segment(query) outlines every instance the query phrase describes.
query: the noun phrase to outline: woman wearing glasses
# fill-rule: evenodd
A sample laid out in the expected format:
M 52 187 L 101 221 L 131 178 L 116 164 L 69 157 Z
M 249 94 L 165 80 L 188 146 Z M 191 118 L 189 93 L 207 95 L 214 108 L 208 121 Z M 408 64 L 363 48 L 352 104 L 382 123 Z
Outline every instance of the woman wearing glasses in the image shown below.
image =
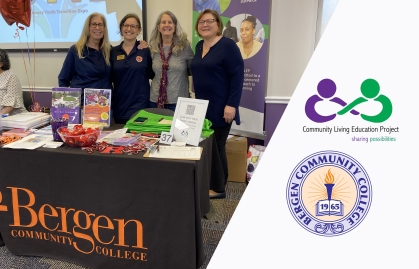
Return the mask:
M 152 54 L 153 70 L 156 75 L 152 81 L 151 86 L 150 103 L 150 107 L 169 108 L 167 109 L 175 110 L 178 97 L 190 97 L 189 90 L 189 71 L 190 63 L 194 55 L 186 34 L 183 30 L 174 14 L 169 11 L 164 11 L 159 16 L 156 22 L 156 26 L 151 35 L 150 44 L 150 49 Z
M 115 123 L 125 124 L 131 117 L 135 113 L 139 110 L 149 107 L 150 93 L 150 86 L 149 79 L 154 78 L 154 73 L 152 69 L 152 61 L 149 49 L 137 49 L 141 41 L 137 41 L 137 37 L 141 32 L 141 23 L 139 17 L 133 13 L 129 13 L 120 21 L 120 33 L 124 40 L 117 46 L 111 49 L 112 79 L 114 86 L 112 101 L 113 113 Z
M 103 14 L 95 12 L 88 16 L 86 20 L 80 37 L 76 44 L 70 47 L 58 77 L 60 87 L 83 88 L 88 88 L 111 89 L 112 85 L 110 79 L 111 70 L 110 61 L 110 52 L 111 46 L 109 42 L 106 24 L 106 19 Z M 82 100 L 84 100 L 82 92 Z
M 195 55 L 192 61 L 191 66 L 194 87 L 196 98 L 201 99 L 209 100 L 206 118 L 212 122 L 212 126 L 224 172 L 225 177 L 223 182 L 210 181 L 210 198 L 225 198 L 225 186 L 228 176 L 228 169 L 225 148 L 226 141 L 234 119 L 239 126 L 240 120 L 238 108 L 240 102 L 244 77 L 244 63 L 239 50 L 235 42 L 229 38 L 223 37 L 222 32 L 223 27 L 221 19 L 219 15 L 216 11 L 207 9 L 200 13 L 195 24 L 195 30 L 202 39 L 196 46 Z

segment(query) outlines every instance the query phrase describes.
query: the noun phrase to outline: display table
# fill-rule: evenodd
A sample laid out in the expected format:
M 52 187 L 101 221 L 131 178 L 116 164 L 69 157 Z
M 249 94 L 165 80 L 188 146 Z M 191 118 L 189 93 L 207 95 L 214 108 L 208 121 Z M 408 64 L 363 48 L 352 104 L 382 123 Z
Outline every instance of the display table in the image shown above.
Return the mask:
M 211 167 L 212 161 L 218 165 L 215 143 L 212 136 L 199 144 L 204 148 L 200 161 L 190 161 L 144 158 L 142 152 L 137 155 L 88 154 L 83 150 L 66 146 L 56 149 L 41 148 L 32 151 L 26 150 L 0 149 L 0 231 L 8 249 L 15 255 L 29 255 L 50 257 L 65 260 L 93 268 L 198 268 L 205 260 L 202 240 L 201 219 L 209 210 L 209 196 L 208 191 L 210 178 L 223 175 L 212 171 L 222 171 L 220 167 Z

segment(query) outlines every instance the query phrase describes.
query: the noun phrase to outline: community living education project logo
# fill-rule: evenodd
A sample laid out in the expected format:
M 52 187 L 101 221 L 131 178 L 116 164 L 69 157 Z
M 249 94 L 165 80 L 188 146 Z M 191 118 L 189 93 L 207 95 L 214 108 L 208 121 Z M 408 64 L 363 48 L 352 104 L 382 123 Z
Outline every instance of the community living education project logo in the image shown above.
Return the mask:
M 317 87 L 319 95 L 313 95 L 306 101 L 305 111 L 308 118 L 317 123 L 327 122 L 333 120 L 338 115 L 343 115 L 349 112 L 354 115 L 359 115 L 360 113 L 353 109 L 358 105 L 371 99 L 382 104 L 382 108 L 381 112 L 375 115 L 369 115 L 361 114 L 361 118 L 369 122 L 380 123 L 386 121 L 392 115 L 392 103 L 388 97 L 380 93 L 380 85 L 375 79 L 365 79 L 361 85 L 361 92 L 363 96 L 358 98 L 349 104 L 348 104 L 339 97 L 335 97 L 329 100 L 344 107 L 335 114 L 325 116 L 321 115 L 314 109 L 317 102 L 333 97 L 336 92 L 336 85 L 332 79 L 324 79 L 319 82 Z
M 308 118 L 315 123 L 324 123 L 332 121 L 337 117 L 349 114 L 352 116 L 359 117 L 363 122 L 382 123 L 388 120 L 391 116 L 393 112 L 393 106 L 391 100 L 385 95 L 380 93 L 380 84 L 375 80 L 370 78 L 363 81 L 360 87 L 360 91 L 362 95 L 354 100 L 349 104 L 337 96 L 335 96 L 337 87 L 334 81 L 326 78 L 320 81 L 317 86 L 317 93 L 308 98 L 305 104 L 305 113 Z M 383 125 L 378 127 L 371 126 L 367 127 L 355 126 L 350 127 L 344 126 L 333 126 L 317 127 L 303 126 L 303 132 L 323 132 L 331 134 L 332 132 L 357 133 L 361 132 L 370 133 L 382 133 L 389 134 L 399 132 L 399 127 L 385 126 Z M 320 105 L 322 101 L 336 103 L 342 107 L 335 113 L 328 115 L 321 115 L 316 109 L 316 105 Z M 369 115 L 358 111 L 357 106 L 366 102 L 378 102 L 381 106 L 381 111 L 373 115 Z M 368 142 L 383 141 L 396 141 L 395 137 L 383 136 L 374 136 L 372 137 L 353 137 L 351 141 L 364 141 Z
M 341 235 L 349 232 L 358 226 L 366 216 L 371 205 L 372 197 L 372 189 L 370 180 L 367 173 L 360 163 L 350 156 L 341 152 L 333 151 L 322 151 L 313 154 L 307 157 L 297 165 L 291 174 L 287 186 L 286 195 L 289 209 L 295 220 L 305 229 L 312 233 L 322 236 L 328 237 Z

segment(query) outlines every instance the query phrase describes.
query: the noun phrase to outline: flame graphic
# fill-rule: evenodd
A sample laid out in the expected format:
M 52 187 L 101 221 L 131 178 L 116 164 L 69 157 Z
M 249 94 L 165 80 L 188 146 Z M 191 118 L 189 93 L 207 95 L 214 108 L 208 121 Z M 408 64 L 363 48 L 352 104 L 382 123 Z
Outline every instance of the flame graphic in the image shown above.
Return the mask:
M 330 184 L 334 183 L 334 177 L 330 170 L 331 169 L 329 169 L 324 180 L 326 184 Z

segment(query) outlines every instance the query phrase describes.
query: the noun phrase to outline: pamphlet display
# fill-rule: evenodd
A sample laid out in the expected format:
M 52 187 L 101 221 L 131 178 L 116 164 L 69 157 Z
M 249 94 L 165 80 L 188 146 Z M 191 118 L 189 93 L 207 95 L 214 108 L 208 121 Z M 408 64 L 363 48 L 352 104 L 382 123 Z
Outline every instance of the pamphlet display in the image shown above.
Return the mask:
M 52 90 L 52 97 L 51 114 L 52 118 L 67 118 L 70 124 L 79 124 L 81 115 L 80 111 L 81 111 L 80 107 L 81 103 L 81 90 L 82 89 L 78 88 L 53 87 Z
M 6 117 L 2 119 L 3 129 L 24 128 L 24 129 L 33 128 L 37 128 L 45 125 L 48 124 L 51 116 L 49 114 L 41 112 L 24 112 L 18 114 Z
M 98 124 L 99 126 L 108 127 L 110 126 L 111 116 L 110 117 L 111 99 L 111 89 L 91 89 L 89 88 L 84 90 L 84 101 L 83 120 L 83 124 Z
M 205 118 L 207 110 L 208 104 L 208 100 L 195 99 L 179 97 L 177 103 L 176 108 L 171 127 L 170 133 L 172 133 L 176 141 L 181 142 L 186 142 L 186 143 L 194 146 L 198 146 L 201 136 L 203 125 Z

